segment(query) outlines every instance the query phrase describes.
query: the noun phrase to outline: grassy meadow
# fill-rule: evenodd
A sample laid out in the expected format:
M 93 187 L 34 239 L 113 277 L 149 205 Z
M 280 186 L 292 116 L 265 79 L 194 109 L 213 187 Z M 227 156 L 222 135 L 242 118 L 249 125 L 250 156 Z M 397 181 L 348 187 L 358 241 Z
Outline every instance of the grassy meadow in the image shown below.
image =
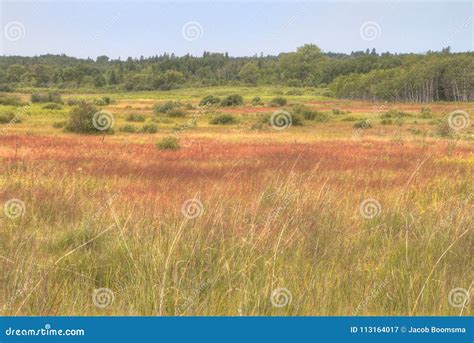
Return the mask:
M 326 97 L 324 89 L 277 87 L 215 87 L 154 92 L 104 93 L 62 91 L 62 104 L 51 110 L 42 102 L 29 103 L 32 89 L 1 95 L 19 97 L 25 106 L 0 105 L 0 113 L 23 111 L 18 122 L 4 120 L 0 127 L 1 188 L 2 214 L 0 218 L 0 303 L 3 315 L 227 315 L 231 316 L 372 315 L 473 315 L 474 245 L 474 102 L 397 103 L 370 102 Z M 112 114 L 114 134 L 81 134 L 65 131 L 74 99 L 94 100 L 109 97 L 111 102 L 98 107 Z M 280 109 L 295 114 L 302 105 L 313 114 L 280 131 L 273 128 L 264 119 Z M 201 99 L 211 94 L 222 98 L 233 93 L 243 95 L 243 104 L 232 107 L 198 106 Z M 461 131 L 446 129 L 448 114 L 460 109 L 469 115 L 471 121 Z M 180 102 L 182 113 L 176 116 L 157 113 L 154 108 L 168 101 Z M 174 150 L 157 148 L 156 142 L 173 136 L 180 146 Z M 233 120 L 226 124 L 212 124 L 213 118 L 227 114 Z M 269 106 L 274 97 L 285 97 L 286 105 Z

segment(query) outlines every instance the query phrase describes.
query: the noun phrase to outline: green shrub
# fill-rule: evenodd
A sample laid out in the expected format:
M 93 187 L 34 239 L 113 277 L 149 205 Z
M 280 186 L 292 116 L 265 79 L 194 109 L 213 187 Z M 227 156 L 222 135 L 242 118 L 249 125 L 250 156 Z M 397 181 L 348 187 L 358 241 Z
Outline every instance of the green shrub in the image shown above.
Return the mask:
M 145 133 L 153 134 L 157 132 L 158 130 L 158 126 L 155 124 L 145 124 L 140 131 L 140 132 Z
M 161 104 L 157 104 L 155 107 L 155 111 L 157 114 L 162 113 L 166 113 L 170 111 L 181 107 L 181 104 L 178 102 L 168 101 L 166 102 Z
M 2 112 L 4 113 L 0 113 L 0 124 L 4 124 L 12 122 L 15 117 L 14 113 L 12 112 Z
M 205 97 L 200 101 L 199 105 L 202 106 L 206 106 L 215 105 L 219 104 L 221 100 L 220 99 L 219 97 L 211 95 Z
M 145 116 L 140 114 L 130 114 L 126 117 L 126 121 L 131 122 L 145 122 Z
M 336 115 L 342 115 L 348 113 L 344 111 L 337 108 L 333 108 L 332 111 L 333 114 Z
M 180 109 L 174 109 L 167 111 L 166 114 L 169 117 L 184 117 L 186 114 L 186 112 Z
M 421 117 L 425 119 L 433 118 L 432 117 L 432 113 L 431 109 L 426 107 L 422 107 L 420 111 Z
M 255 97 L 251 100 L 252 105 L 255 106 L 260 106 L 264 104 L 261 98 L 257 96 Z
M 230 125 L 238 123 L 238 120 L 233 116 L 229 114 L 223 114 L 216 116 L 209 121 L 210 124 L 215 125 Z
M 412 117 L 412 115 L 406 112 L 400 111 L 395 109 L 391 109 L 382 115 L 381 118 L 393 118 Z
M 290 113 L 286 111 L 281 111 L 281 115 L 284 117 L 279 118 L 278 116 L 274 116 L 274 120 L 279 121 L 279 119 L 283 119 L 283 122 L 290 120 L 291 120 L 291 125 L 294 126 L 302 126 L 304 125 L 304 121 L 302 116 L 296 113 Z M 268 114 L 267 114 L 262 117 L 262 123 L 268 123 L 270 126 L 271 124 L 272 115 Z M 289 116 L 292 119 L 285 119 Z
M 66 104 L 70 106 L 74 106 L 78 105 L 81 101 L 80 99 L 74 98 L 70 98 L 66 100 Z
M 42 108 L 44 109 L 55 110 L 59 110 L 63 109 L 63 106 L 57 103 L 47 103 L 49 104 L 45 104 Z
M 227 107 L 231 106 L 235 106 L 242 105 L 243 103 L 243 99 L 241 95 L 237 94 L 233 94 L 224 98 L 221 102 L 221 106 Z
M 274 97 L 270 102 L 270 106 L 275 107 L 281 106 L 285 106 L 287 104 L 287 100 L 283 97 Z
M 302 116 L 306 120 L 312 120 L 320 122 L 324 122 L 329 120 L 329 116 L 323 112 L 312 110 L 309 107 L 302 104 L 298 104 L 293 107 L 293 109 L 294 113 Z
M 55 128 L 63 128 L 66 124 L 66 122 L 65 121 L 62 121 L 58 122 L 54 122 L 52 126 Z
M 19 106 L 23 105 L 22 100 L 21 102 L 20 98 L 11 96 L 0 96 L 0 105 L 11 106 Z
M 92 104 L 82 100 L 78 106 L 72 108 L 69 115 L 69 122 L 67 123 L 66 130 L 77 133 L 113 133 L 113 130 L 110 124 L 112 123 L 113 118 L 111 118 L 104 112 L 104 116 L 100 116 L 104 119 L 108 119 L 105 123 L 105 125 L 102 125 L 102 122 L 99 117 L 100 117 L 98 113 L 100 113 L 99 109 Z M 96 126 L 98 126 L 97 123 L 101 124 L 98 129 Z M 103 127 L 105 130 L 98 130 Z M 96 124 L 94 127 L 94 123 Z
M 344 118 L 340 121 L 345 122 L 353 122 L 357 120 L 357 118 L 353 116 L 349 116 Z
M 392 119 L 391 119 L 386 118 L 382 119 L 380 123 L 383 125 L 389 125 L 393 124 L 393 123 Z
M 363 119 L 361 119 L 355 122 L 353 126 L 358 129 L 364 129 L 371 128 L 372 126 L 369 120 L 365 118 Z
M 61 94 L 57 92 L 50 92 L 48 93 L 32 93 L 31 96 L 31 102 L 35 103 L 42 102 L 51 102 L 58 103 L 62 104 L 63 102 L 61 96 Z
M 160 139 L 156 144 L 156 148 L 159 150 L 176 150 L 180 149 L 180 147 L 178 139 L 175 137 L 167 137 Z
M 106 106 L 107 104 L 104 99 L 100 98 L 101 99 L 96 99 L 94 100 L 94 104 L 98 106 Z
M 137 131 L 135 127 L 133 125 L 127 124 L 119 128 L 120 133 L 121 132 L 130 133 L 135 133 Z

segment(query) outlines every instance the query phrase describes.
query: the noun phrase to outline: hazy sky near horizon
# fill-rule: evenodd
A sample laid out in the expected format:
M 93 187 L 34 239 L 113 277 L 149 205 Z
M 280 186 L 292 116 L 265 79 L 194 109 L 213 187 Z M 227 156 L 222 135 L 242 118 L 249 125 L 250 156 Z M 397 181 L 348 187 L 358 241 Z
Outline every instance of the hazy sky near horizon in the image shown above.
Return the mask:
M 181 55 L 188 53 L 199 56 L 205 51 L 218 52 L 227 52 L 232 56 L 247 56 L 262 52 L 266 55 L 292 51 L 306 43 L 315 43 L 325 51 L 349 53 L 353 51 L 376 48 L 378 52 L 388 51 L 401 53 L 437 50 L 449 45 L 452 51 L 474 51 L 474 1 L 402 1 L 380 2 L 340 1 L 333 2 L 247 1 L 115 1 L 86 1 L 46 0 L 38 1 L 16 0 L 0 0 L 0 12 L 1 35 L 0 54 L 30 56 L 51 53 L 94 58 L 100 55 L 118 58 L 158 55 L 166 52 Z

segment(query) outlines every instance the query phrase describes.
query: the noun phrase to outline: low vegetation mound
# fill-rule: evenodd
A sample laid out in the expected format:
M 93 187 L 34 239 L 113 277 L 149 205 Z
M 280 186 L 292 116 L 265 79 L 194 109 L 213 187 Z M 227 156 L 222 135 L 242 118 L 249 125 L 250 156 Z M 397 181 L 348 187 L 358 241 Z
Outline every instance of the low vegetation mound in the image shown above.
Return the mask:
M 221 103 L 221 106 L 226 107 L 242 105 L 243 103 L 243 99 L 241 95 L 237 94 L 232 94 L 222 99 Z
M 238 120 L 233 116 L 229 114 L 221 114 L 216 116 L 209 121 L 210 124 L 215 125 L 228 125 L 237 124 L 238 122 Z
M 156 148 L 159 150 L 176 150 L 180 149 L 180 147 L 178 139 L 175 137 L 167 137 L 160 139 L 156 144 Z
M 69 120 L 66 126 L 66 130 L 77 133 L 93 134 L 104 133 L 113 134 L 112 124 L 113 126 L 113 118 L 107 112 L 102 112 L 93 104 L 82 100 L 78 106 L 71 109 L 69 116 Z

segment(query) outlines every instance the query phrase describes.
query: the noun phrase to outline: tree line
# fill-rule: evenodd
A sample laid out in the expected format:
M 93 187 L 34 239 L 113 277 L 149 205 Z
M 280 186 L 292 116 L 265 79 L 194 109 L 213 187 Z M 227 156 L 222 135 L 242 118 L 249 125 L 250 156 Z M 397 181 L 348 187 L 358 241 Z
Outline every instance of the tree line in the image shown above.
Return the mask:
M 169 90 L 174 88 L 234 85 L 281 85 L 295 87 L 328 87 L 336 97 L 373 100 L 426 102 L 431 101 L 472 101 L 474 97 L 474 53 L 451 53 L 449 47 L 439 52 L 430 51 L 425 54 L 407 54 L 377 53 L 375 49 L 344 54 L 336 53 L 324 53 L 317 45 L 307 44 L 292 52 L 271 56 L 231 57 L 226 53 L 215 53 L 205 52 L 200 57 L 188 55 L 178 57 L 167 53 L 150 57 L 130 58 L 123 60 L 100 56 L 95 59 L 80 59 L 63 55 L 45 55 L 32 57 L 12 56 L 0 56 L 0 92 L 23 87 L 39 87 L 65 89 L 77 88 L 100 89 L 106 91 L 122 90 L 127 91 L 158 90 Z

